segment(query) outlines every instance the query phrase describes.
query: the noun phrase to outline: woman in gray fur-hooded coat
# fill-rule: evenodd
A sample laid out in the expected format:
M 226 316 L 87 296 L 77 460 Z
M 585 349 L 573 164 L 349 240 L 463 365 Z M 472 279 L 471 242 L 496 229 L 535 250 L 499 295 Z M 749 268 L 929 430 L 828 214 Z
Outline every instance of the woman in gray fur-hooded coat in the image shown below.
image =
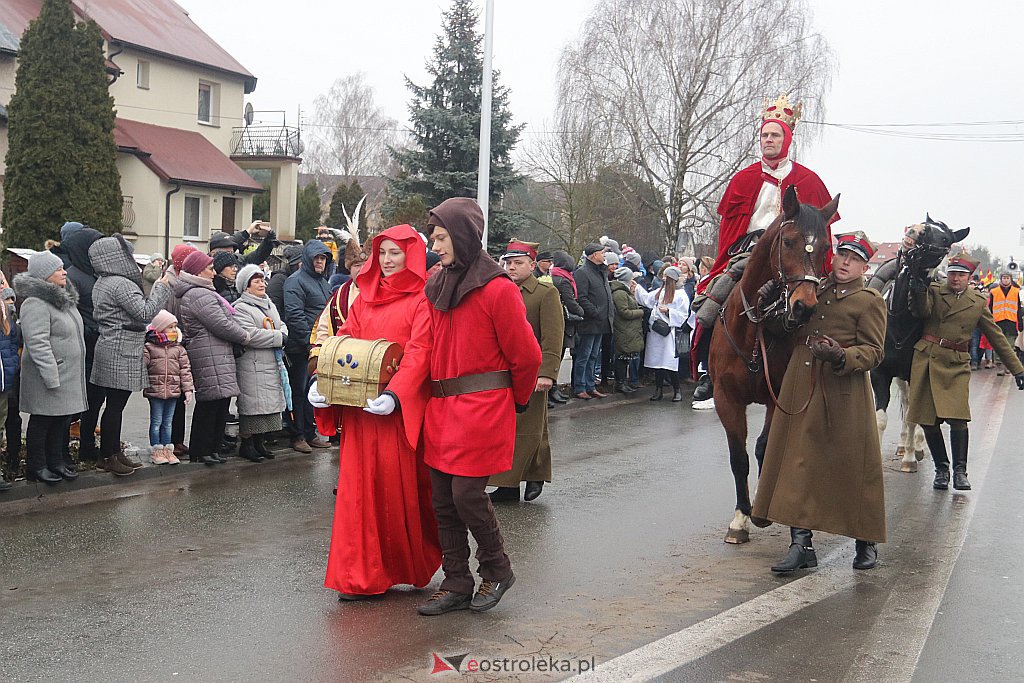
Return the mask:
M 99 329 L 99 339 L 96 345 L 90 382 L 106 389 L 104 411 L 101 419 L 100 464 L 116 475 L 131 474 L 131 469 L 141 467 L 141 463 L 127 458 L 121 452 L 120 442 L 123 412 L 132 392 L 139 391 L 149 386 L 148 374 L 143 358 L 146 328 L 169 297 L 170 291 L 165 282 L 156 281 L 149 298 L 144 295 L 142 275 L 132 254 L 133 248 L 120 234 L 96 240 L 89 248 L 89 258 L 97 277 L 93 290 L 93 316 Z
M 69 416 L 86 410 L 85 349 L 83 320 L 77 308 L 78 296 L 72 284 L 68 282 L 60 258 L 48 252 L 42 252 L 29 257 L 29 271 L 14 277 L 14 289 L 22 301 L 20 326 L 24 341 L 21 372 L 20 409 L 30 414 L 27 437 L 27 472 L 28 478 L 52 484 L 77 477 L 73 469 L 68 468 L 63 458 Z
M 265 276 L 258 266 L 250 264 L 241 269 L 236 276 L 235 284 L 239 297 L 234 303 L 235 319 L 251 336 L 242 356 L 236 359 L 237 375 L 240 393 L 237 400 L 239 416 L 240 456 L 255 460 L 272 455 L 263 443 L 263 435 L 280 429 L 282 424 L 281 414 L 287 407 L 285 391 L 289 387 L 283 363 L 283 349 L 288 337 L 288 330 L 274 304 L 266 294 Z

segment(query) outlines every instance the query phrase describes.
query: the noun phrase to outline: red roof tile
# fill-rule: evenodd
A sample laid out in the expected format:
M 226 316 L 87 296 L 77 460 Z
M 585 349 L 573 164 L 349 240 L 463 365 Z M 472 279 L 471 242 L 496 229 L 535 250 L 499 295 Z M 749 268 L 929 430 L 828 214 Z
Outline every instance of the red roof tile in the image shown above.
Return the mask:
M 246 82 L 245 90 L 248 94 L 255 89 L 256 78 L 193 22 L 186 11 L 172 0 L 71 0 L 76 16 L 93 18 L 111 42 L 127 45 L 244 77 Z M 0 24 L 6 25 L 14 35 L 20 37 L 30 21 L 38 15 L 43 0 L 3 0 L 0 4 Z
M 200 186 L 255 192 L 262 191 L 262 186 L 253 179 L 199 133 L 138 122 L 117 118 L 114 136 L 120 151 L 136 155 L 164 181 Z

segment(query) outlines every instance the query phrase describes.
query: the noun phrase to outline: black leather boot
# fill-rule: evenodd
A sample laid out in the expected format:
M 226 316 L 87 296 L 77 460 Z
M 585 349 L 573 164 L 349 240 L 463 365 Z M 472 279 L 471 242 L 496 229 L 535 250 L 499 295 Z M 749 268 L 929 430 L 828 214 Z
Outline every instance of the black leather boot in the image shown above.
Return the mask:
M 663 388 L 660 383 L 656 386 L 655 393 L 649 400 L 654 401 L 661 401 L 663 398 Z
M 254 450 L 261 456 L 266 459 L 274 459 L 274 453 L 268 449 L 265 442 L 265 434 L 257 434 L 252 437 Z
M 860 540 L 856 540 L 855 544 L 856 550 L 856 554 L 852 565 L 854 569 L 861 570 L 865 570 L 875 568 L 877 561 L 877 548 L 875 543 Z
M 699 379 L 693 395 L 693 401 L 702 401 L 713 397 L 713 385 L 709 373 L 704 373 Z
M 935 476 L 933 484 L 933 489 L 944 490 L 948 489 L 950 476 L 949 461 L 943 436 L 940 428 L 936 426 L 924 429 L 925 438 L 932 456 L 935 467 Z
M 967 429 L 951 431 L 950 436 L 953 467 L 953 486 L 955 490 L 971 490 L 971 486 L 967 476 L 967 464 L 969 437 Z
M 569 399 L 566 397 L 556 385 L 549 391 L 549 398 L 553 401 L 558 404 L 563 404 L 567 403 Z
M 520 488 L 518 487 L 499 487 L 494 491 L 488 494 L 492 502 L 518 502 L 520 499 Z
M 254 462 L 260 462 L 264 459 L 254 448 L 252 437 L 243 437 L 242 436 L 238 456 Z
M 812 545 L 812 530 L 793 527 L 791 531 L 791 538 L 792 542 L 785 558 L 778 564 L 771 567 L 771 571 L 777 573 L 788 573 L 799 569 L 812 568 L 817 566 L 816 554 Z

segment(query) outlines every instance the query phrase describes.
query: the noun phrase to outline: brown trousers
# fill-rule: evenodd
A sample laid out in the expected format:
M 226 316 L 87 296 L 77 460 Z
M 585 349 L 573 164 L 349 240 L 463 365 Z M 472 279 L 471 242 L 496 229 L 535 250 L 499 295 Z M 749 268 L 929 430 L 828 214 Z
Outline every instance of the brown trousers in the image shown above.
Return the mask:
M 452 475 L 430 468 L 432 488 L 432 501 L 437 519 L 442 553 L 442 566 L 445 576 L 439 589 L 472 595 L 475 585 L 469 563 L 470 550 L 467 529 L 478 543 L 476 557 L 479 563 L 478 573 L 485 580 L 500 581 L 506 579 L 512 572 L 510 560 L 504 550 L 503 538 L 490 499 L 486 493 L 488 477 L 467 477 Z

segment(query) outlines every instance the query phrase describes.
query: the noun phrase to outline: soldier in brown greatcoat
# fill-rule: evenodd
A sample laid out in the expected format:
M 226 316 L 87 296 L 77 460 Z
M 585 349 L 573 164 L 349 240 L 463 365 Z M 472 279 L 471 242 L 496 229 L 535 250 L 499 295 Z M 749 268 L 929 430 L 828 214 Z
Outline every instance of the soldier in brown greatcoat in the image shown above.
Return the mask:
M 490 494 L 492 501 L 519 501 L 521 481 L 526 483 L 523 499 L 531 502 L 541 494 L 544 482 L 551 482 L 551 455 L 548 433 L 548 392 L 557 379 L 563 348 L 564 321 L 561 300 L 557 289 L 551 284 L 540 281 L 534 275 L 538 244 L 513 240 L 502 258 L 504 268 L 523 295 L 527 318 L 541 347 L 542 361 L 538 376 L 536 389 L 525 412 L 516 416 L 515 450 L 511 470 L 491 476 L 488 483 L 499 488 Z
M 886 322 L 885 306 L 879 293 L 864 286 L 863 276 L 874 248 L 862 231 L 839 236 L 832 274 L 818 287 L 818 306 L 811 320 L 797 331 L 798 344 L 789 362 L 778 404 L 795 415 L 775 411 L 751 515 L 760 527 L 769 520 L 791 526 L 792 543 L 785 559 L 770 569 L 778 574 L 818 565 L 811 541 L 813 529 L 857 538 L 854 569 L 874 568 L 877 557 L 875 543 L 886 541 L 882 461 L 868 372 L 882 362 Z M 799 412 L 810 396 L 807 410 Z
M 967 490 L 971 488 L 967 475 L 968 423 L 971 418 L 969 403 L 970 359 L 968 354 L 970 338 L 975 327 L 979 327 L 1017 382 L 1018 388 L 1024 389 L 1024 370 L 1011 345 L 995 322 L 984 295 L 969 286 L 969 278 L 980 263 L 964 253 L 950 258 L 947 268 L 947 281 L 928 284 L 922 280 L 912 280 L 910 308 L 914 316 L 926 320 L 921 340 L 915 346 L 910 382 L 910 394 L 907 421 L 921 425 L 935 464 L 934 489 L 947 490 L 950 477 L 950 463 L 940 425 L 945 421 L 950 427 L 950 444 L 952 453 L 954 490 Z

